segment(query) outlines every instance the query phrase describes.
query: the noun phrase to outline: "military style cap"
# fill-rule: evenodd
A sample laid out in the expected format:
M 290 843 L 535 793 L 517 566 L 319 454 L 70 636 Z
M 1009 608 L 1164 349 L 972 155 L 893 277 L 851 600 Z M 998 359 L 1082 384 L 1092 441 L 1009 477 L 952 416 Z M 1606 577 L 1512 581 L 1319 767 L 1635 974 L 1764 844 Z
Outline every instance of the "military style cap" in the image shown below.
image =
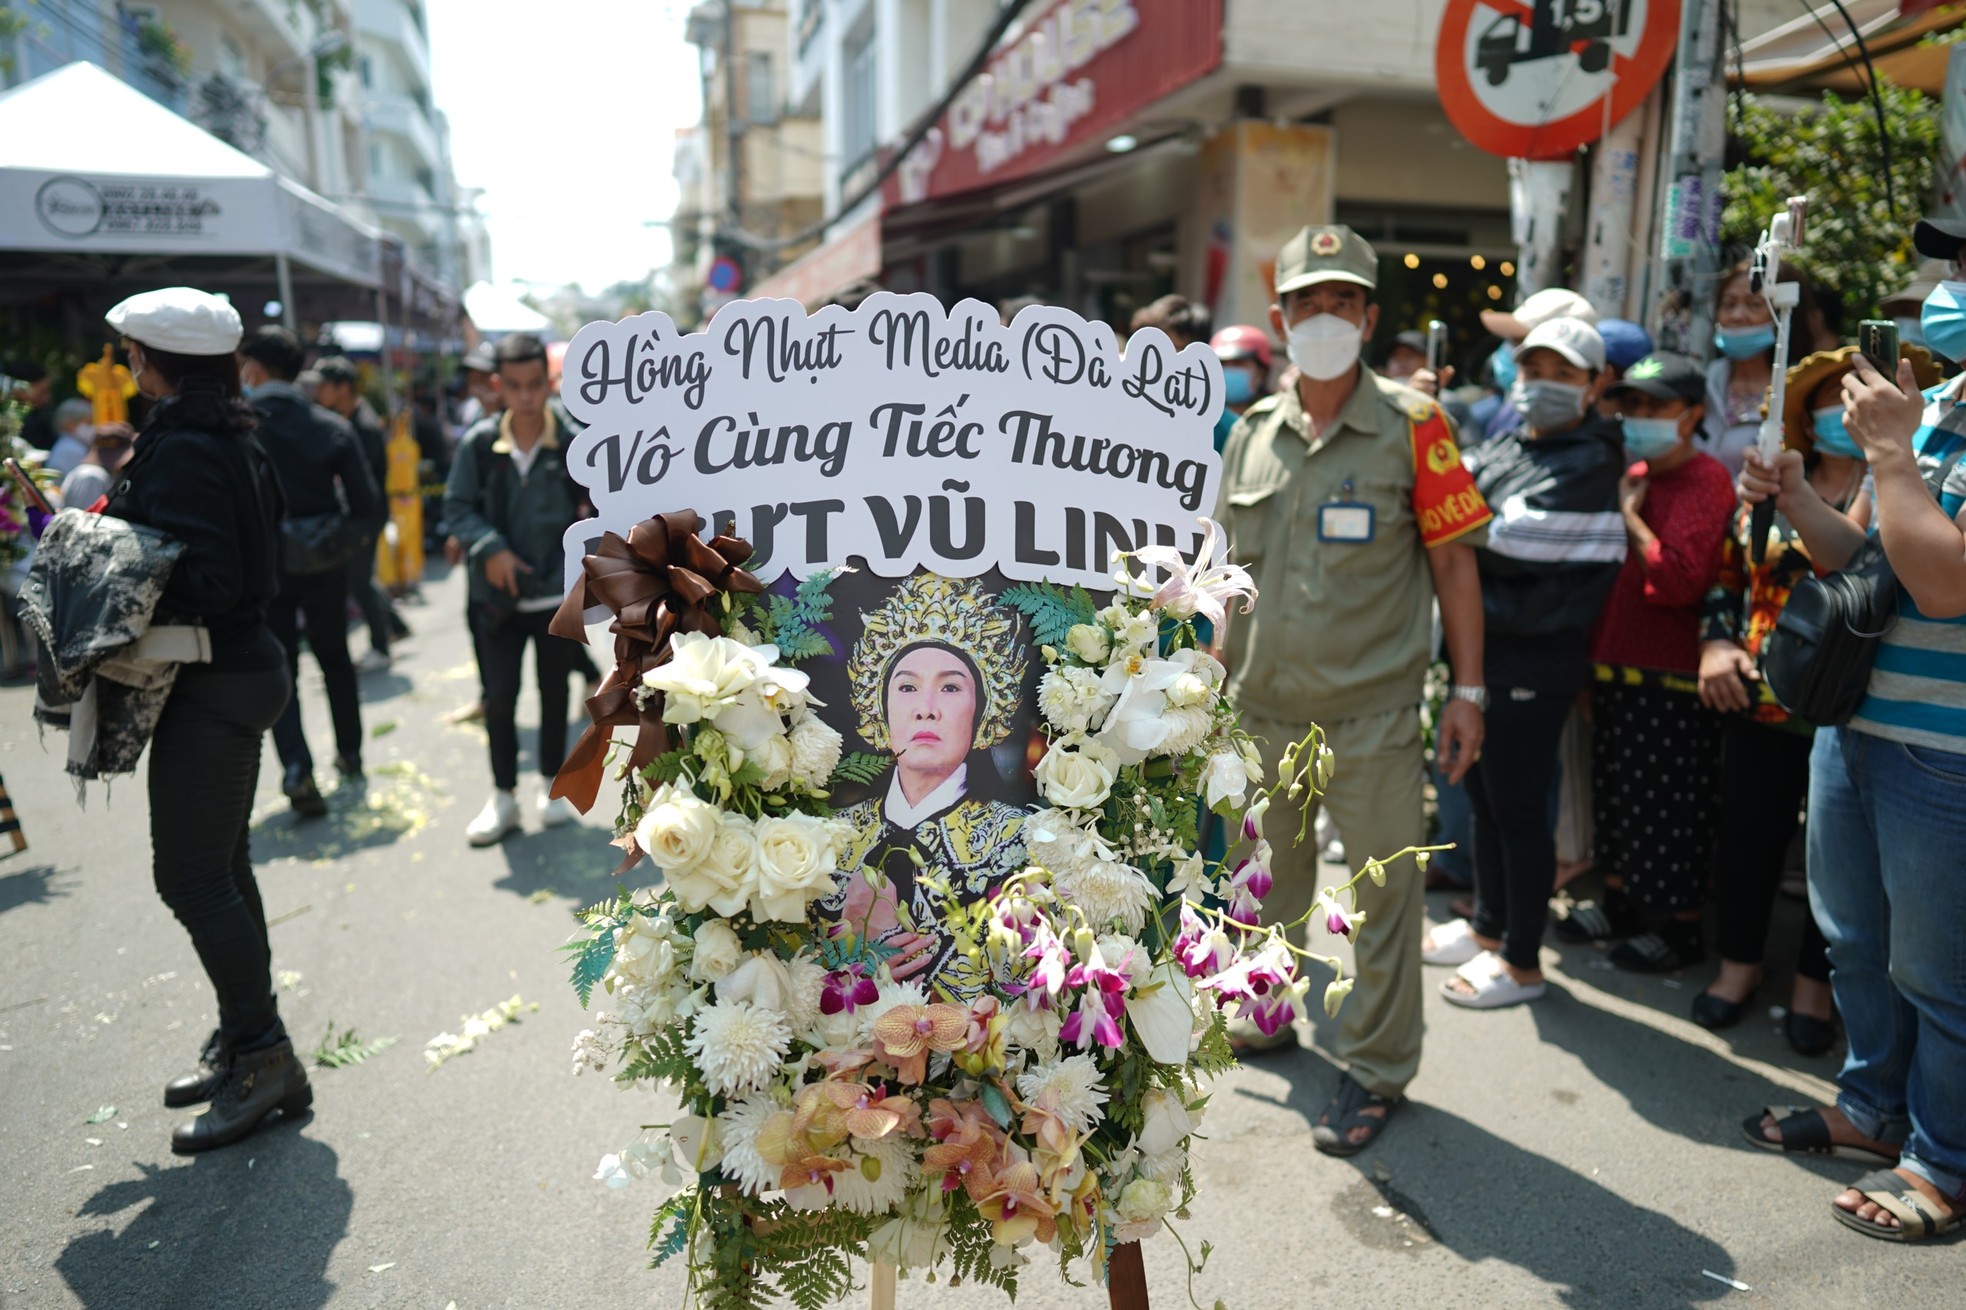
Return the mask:
M 1277 294 L 1280 298 L 1292 291 L 1329 281 L 1341 281 L 1376 290 L 1378 261 L 1372 246 L 1346 225 L 1305 227 L 1283 247 L 1277 266 Z
M 129 297 L 113 307 L 105 317 L 112 330 L 154 349 L 191 356 L 212 356 L 230 354 L 238 347 L 243 331 L 240 316 L 227 300 L 191 287 L 167 287 Z

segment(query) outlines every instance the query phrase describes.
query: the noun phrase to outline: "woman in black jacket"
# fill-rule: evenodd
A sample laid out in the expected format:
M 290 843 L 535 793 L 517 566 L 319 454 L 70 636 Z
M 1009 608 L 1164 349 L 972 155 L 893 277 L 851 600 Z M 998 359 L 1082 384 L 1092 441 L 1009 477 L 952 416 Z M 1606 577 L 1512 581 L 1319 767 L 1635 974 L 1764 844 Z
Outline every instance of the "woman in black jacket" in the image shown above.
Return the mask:
M 255 417 L 241 396 L 236 356 L 242 323 L 228 302 L 179 286 L 132 297 L 109 311 L 108 324 L 123 336 L 138 389 L 156 402 L 103 512 L 158 530 L 185 545 L 159 604 L 157 622 L 201 622 L 211 634 L 212 661 L 182 666 L 152 738 L 148 783 L 155 883 L 161 897 L 188 931 L 218 998 L 220 1023 L 203 1050 L 199 1071 L 165 1087 L 167 1107 L 210 1102 L 208 1111 L 173 1130 L 173 1151 L 187 1153 L 229 1145 L 251 1133 L 276 1107 L 290 1116 L 308 1109 L 312 1093 L 276 1011 L 265 917 L 250 861 L 248 829 L 264 738 L 286 704 L 291 688 L 283 651 L 264 621 L 276 589 L 281 503 L 278 482 L 254 435 Z
M 1447 1000 L 1471 1008 L 1492 1008 L 1534 1000 L 1545 991 L 1538 955 L 1555 877 L 1552 796 L 1560 738 L 1569 709 L 1589 676 L 1588 639 L 1599 610 L 1617 577 L 1627 544 L 1616 497 L 1624 463 L 1619 423 L 1596 415 L 1594 402 L 1606 379 L 1604 345 L 1593 326 L 1561 318 L 1540 326 L 1517 348 L 1517 403 L 1526 416 L 1523 428 L 1477 447 L 1468 459 L 1477 487 L 1495 515 L 1477 557 L 1485 615 L 1484 665 L 1490 700 L 1484 749 L 1467 780 L 1474 813 L 1476 912 L 1473 922 L 1456 921 L 1430 933 L 1423 954 L 1428 963 L 1461 966 L 1441 989 Z

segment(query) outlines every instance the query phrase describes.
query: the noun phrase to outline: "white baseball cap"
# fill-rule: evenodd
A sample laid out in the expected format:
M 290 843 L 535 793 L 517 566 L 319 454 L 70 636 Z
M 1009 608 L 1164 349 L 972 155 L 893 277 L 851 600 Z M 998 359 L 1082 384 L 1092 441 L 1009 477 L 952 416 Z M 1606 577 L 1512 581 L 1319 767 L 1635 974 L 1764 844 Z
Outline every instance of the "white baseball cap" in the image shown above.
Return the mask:
M 227 355 L 235 351 L 244 333 L 240 315 L 226 299 L 190 287 L 163 288 L 129 297 L 107 312 L 106 321 L 114 331 L 146 346 L 171 353 L 195 356 Z
M 1547 320 L 1535 327 L 1515 349 L 1515 357 L 1519 363 L 1531 350 L 1549 349 L 1574 365 L 1596 373 L 1606 367 L 1606 349 L 1601 335 L 1593 325 L 1580 319 L 1559 317 Z
M 1572 319 L 1595 325 L 1598 317 L 1595 308 L 1581 295 L 1565 288 L 1546 288 L 1529 296 L 1512 312 L 1484 310 L 1480 313 L 1483 326 L 1495 335 L 1519 342 L 1536 328 L 1546 322 L 1557 319 Z

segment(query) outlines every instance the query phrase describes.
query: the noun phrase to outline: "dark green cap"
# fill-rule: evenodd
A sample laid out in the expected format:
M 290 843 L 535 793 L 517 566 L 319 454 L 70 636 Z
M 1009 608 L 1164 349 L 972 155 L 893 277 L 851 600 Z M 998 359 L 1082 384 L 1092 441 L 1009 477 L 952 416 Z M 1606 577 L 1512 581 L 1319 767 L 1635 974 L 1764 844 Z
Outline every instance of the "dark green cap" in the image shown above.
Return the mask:
M 1292 291 L 1327 281 L 1343 281 L 1376 290 L 1378 259 L 1372 246 L 1346 225 L 1305 227 L 1283 247 L 1277 267 L 1277 295 L 1281 297 Z

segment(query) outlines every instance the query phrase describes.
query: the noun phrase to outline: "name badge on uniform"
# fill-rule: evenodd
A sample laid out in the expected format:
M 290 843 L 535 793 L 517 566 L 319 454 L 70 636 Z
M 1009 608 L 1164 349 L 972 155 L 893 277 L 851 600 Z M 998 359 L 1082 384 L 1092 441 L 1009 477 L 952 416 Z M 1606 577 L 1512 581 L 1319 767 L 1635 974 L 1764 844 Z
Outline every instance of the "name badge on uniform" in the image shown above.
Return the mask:
M 1375 510 L 1371 504 L 1352 500 L 1353 482 L 1347 478 L 1340 490 L 1340 498 L 1323 504 L 1319 510 L 1317 535 L 1321 542 L 1358 544 L 1372 541 L 1375 533 Z

